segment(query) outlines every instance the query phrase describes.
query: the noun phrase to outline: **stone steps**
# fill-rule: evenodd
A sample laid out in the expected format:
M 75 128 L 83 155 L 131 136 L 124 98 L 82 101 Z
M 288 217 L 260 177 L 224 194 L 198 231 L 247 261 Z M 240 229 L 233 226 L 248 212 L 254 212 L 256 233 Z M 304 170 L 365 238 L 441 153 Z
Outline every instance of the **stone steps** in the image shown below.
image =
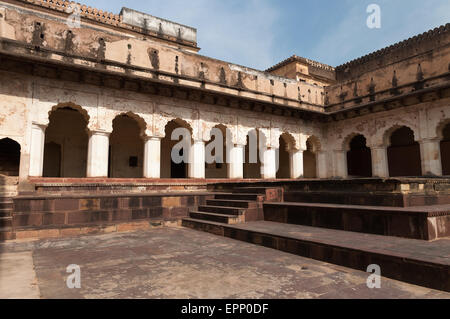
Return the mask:
M 366 234 L 314 227 L 267 222 L 253 222 L 242 224 L 232 225 L 188 218 L 183 220 L 182 225 L 189 228 L 206 232 L 271 248 L 309 258 L 367 272 L 367 266 L 374 264 L 381 267 L 382 276 L 405 282 L 443 291 L 450 291 L 450 246 L 447 239 L 431 242 L 393 237 Z
M 253 201 L 257 201 L 259 196 L 260 197 L 262 196 L 262 194 L 255 194 L 247 193 L 249 194 L 235 193 L 217 193 L 219 194 L 214 194 L 215 199 L 220 200 L 234 200 Z
M 231 192 L 229 193 L 214 193 L 214 199 L 209 199 L 206 201 L 206 205 L 199 205 L 197 209 L 189 212 L 190 219 L 202 221 L 202 220 L 222 223 L 227 224 L 233 224 L 242 223 L 248 220 L 254 220 L 258 218 L 258 216 L 262 216 L 262 206 L 258 204 L 258 200 L 262 200 L 264 198 L 264 194 L 254 193 L 235 193 Z
M 13 219 L 11 216 L 5 217 L 1 217 L 0 215 L 0 228 L 8 228 L 12 227 L 12 223 Z
M 256 202 L 247 201 L 243 200 L 219 200 L 213 199 L 215 200 L 207 200 L 207 205 L 212 206 L 224 206 L 228 207 L 247 208 L 252 208 L 256 207 Z
M 207 212 L 191 211 L 189 214 L 191 219 L 198 220 L 211 221 L 220 223 L 231 224 L 236 224 L 242 222 L 242 218 L 238 215 L 220 214 Z
M 245 211 L 245 209 L 243 208 L 230 207 L 222 206 L 216 206 L 202 205 L 198 207 L 198 211 L 214 213 L 224 214 L 236 216 L 242 215 Z
M 239 188 L 232 189 L 231 192 L 234 193 L 239 193 L 239 194 L 243 193 L 256 194 L 260 194 L 264 195 L 266 193 L 267 187 L 237 187 Z
M 0 241 L 11 240 L 15 239 L 15 234 L 13 231 L 12 227 L 0 227 Z

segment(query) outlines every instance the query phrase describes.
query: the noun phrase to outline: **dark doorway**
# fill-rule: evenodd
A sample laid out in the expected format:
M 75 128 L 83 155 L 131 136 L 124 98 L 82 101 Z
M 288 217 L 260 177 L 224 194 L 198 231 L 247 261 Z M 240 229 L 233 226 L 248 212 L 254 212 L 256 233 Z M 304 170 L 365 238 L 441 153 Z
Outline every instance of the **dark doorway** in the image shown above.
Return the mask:
M 371 150 L 367 147 L 366 142 L 366 138 L 362 135 L 357 135 L 351 140 L 350 145 L 350 149 L 347 154 L 347 159 L 348 175 L 351 177 L 372 177 L 372 163 Z
M 161 142 L 161 178 L 168 178 L 179 179 L 188 178 L 189 174 L 188 175 L 189 166 L 188 161 L 189 157 L 190 147 L 192 144 L 192 130 L 188 123 L 180 119 L 176 119 L 169 122 L 168 123 L 165 128 L 165 136 Z M 175 163 L 172 157 L 172 151 L 177 151 L 182 160 L 180 164 Z M 175 130 L 183 128 L 182 132 L 187 133 L 183 136 L 175 134 L 173 141 L 172 138 L 172 134 Z M 181 143 L 183 139 L 188 144 Z
M 245 151 L 244 174 L 244 179 L 259 179 L 262 177 L 261 170 L 260 146 L 263 142 L 260 139 L 262 138 L 261 133 L 256 130 L 251 130 L 247 136 L 247 143 L 245 147 Z
M 419 143 L 415 142 L 414 133 L 409 127 L 402 127 L 393 132 L 390 139 L 390 146 L 388 149 L 389 172 L 391 177 L 402 177 L 408 176 L 412 177 L 417 176 L 422 176 L 421 159 L 420 147 Z
M 180 178 L 182 179 L 187 177 L 187 167 L 186 163 L 182 162 L 178 164 L 176 163 L 172 160 L 171 163 L 171 178 L 178 179 L 176 178 Z M 179 152 L 180 156 L 184 156 L 184 152 L 182 148 Z
M 443 175 L 450 175 L 450 123 L 444 127 L 443 132 L 443 138 L 441 142 L 441 159 L 442 163 Z
M 307 178 L 317 178 L 317 167 L 316 158 L 317 146 L 314 145 L 314 138 L 309 138 L 306 143 L 307 149 L 304 153 L 303 155 L 304 159 L 304 177 Z
M 61 145 L 53 142 L 45 143 L 44 154 L 44 158 L 43 177 L 54 177 L 58 178 L 61 177 L 61 170 L 62 154 Z
M 290 162 L 291 160 L 289 152 L 290 147 L 289 142 L 290 141 L 286 141 L 287 137 L 286 135 L 282 135 L 279 140 L 279 165 L 276 177 L 278 179 L 287 179 L 291 178 L 291 164 Z
M 20 152 L 21 148 L 19 144 L 11 139 L 7 138 L 0 140 L 0 174 L 7 176 L 19 176 L 20 160 Z

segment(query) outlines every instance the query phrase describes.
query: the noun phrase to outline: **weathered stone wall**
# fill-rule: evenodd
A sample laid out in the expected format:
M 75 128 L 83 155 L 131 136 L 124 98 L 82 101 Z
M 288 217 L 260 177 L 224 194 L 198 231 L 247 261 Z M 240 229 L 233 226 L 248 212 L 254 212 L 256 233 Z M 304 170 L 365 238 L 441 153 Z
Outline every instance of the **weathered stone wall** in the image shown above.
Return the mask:
M 328 105 L 340 104 L 328 110 L 338 110 L 343 106 L 348 107 L 357 105 L 364 101 L 370 95 L 377 100 L 388 98 L 440 84 L 449 78 L 444 75 L 450 73 L 450 23 L 438 29 L 434 30 L 376 52 L 360 59 L 345 64 L 336 68 L 337 83 L 326 88 Z
M 4 13 L 0 19 L 0 23 L 7 39 L 34 46 L 38 50 L 43 50 L 38 55 L 51 60 L 62 60 L 67 63 L 87 65 L 115 71 L 121 70 L 113 65 L 132 67 L 141 71 L 132 71 L 138 76 L 149 77 L 175 84 L 256 99 L 262 102 L 273 102 L 294 107 L 321 110 L 323 91 L 323 87 L 306 83 L 300 83 L 294 80 L 277 76 L 207 57 L 171 46 L 151 38 L 131 35 L 105 25 L 102 29 L 82 20 L 82 28 L 70 28 L 67 24 L 67 16 L 56 16 L 45 12 L 37 11 L 38 7 L 21 7 L 21 1 L 0 2 L 0 8 L 4 8 Z M 108 62 L 112 66 L 105 67 L 96 64 L 102 62 Z

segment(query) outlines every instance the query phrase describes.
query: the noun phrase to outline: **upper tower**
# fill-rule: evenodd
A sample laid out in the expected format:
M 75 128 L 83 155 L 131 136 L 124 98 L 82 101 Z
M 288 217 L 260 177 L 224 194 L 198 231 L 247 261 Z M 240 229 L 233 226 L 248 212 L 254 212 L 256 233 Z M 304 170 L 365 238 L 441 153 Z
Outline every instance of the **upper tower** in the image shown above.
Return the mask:
M 322 86 L 326 86 L 334 84 L 336 80 L 335 69 L 331 66 L 308 59 L 294 55 L 289 58 L 266 70 L 266 72 L 276 75 L 293 79 L 299 82 L 304 82 L 315 85 Z

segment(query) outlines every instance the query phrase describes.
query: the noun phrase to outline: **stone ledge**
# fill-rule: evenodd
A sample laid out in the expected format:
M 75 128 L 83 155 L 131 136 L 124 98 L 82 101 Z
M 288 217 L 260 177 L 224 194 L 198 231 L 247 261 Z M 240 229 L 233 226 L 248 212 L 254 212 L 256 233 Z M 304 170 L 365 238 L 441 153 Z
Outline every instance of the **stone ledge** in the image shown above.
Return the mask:
M 45 239 L 75 237 L 87 235 L 95 235 L 113 233 L 118 233 L 139 231 L 148 230 L 165 227 L 178 227 L 182 223 L 178 220 L 166 220 L 168 221 L 158 220 L 150 221 L 140 221 L 125 223 L 94 225 L 88 225 L 72 227 L 52 228 L 28 229 L 19 230 L 12 234 L 15 236 L 9 236 L 5 238 L 0 237 L 0 241 L 38 240 Z

